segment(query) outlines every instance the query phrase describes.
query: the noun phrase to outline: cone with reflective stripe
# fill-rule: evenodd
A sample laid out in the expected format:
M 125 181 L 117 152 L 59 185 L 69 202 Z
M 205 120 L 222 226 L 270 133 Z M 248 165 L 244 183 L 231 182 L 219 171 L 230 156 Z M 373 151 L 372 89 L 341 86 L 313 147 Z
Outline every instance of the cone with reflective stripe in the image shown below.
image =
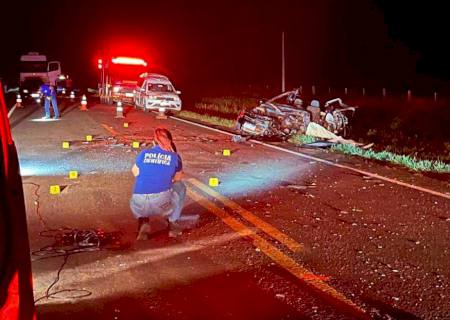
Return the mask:
M 15 106 L 18 108 L 23 108 L 21 95 L 19 93 L 16 97 L 16 102 Z
M 86 95 L 83 95 L 82 98 L 80 106 L 80 110 L 83 111 L 88 111 L 87 106 L 87 100 Z
M 115 118 L 124 118 L 123 109 L 123 107 L 121 101 L 118 101 L 117 103 L 116 110 L 116 114 Z

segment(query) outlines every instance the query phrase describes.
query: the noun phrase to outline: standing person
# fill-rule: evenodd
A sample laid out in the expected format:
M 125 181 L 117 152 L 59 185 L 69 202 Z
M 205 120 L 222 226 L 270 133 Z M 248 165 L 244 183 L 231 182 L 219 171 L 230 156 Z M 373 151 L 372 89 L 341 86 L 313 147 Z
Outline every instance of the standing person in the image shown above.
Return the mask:
M 45 110 L 45 119 L 50 119 L 50 103 L 51 101 L 54 113 L 54 119 L 58 119 L 59 118 L 59 114 L 56 97 L 56 91 L 54 87 L 55 86 L 50 85 L 50 81 L 49 83 L 48 81 L 40 87 L 40 90 L 45 100 L 44 106 Z
M 177 233 L 180 229 L 176 222 L 180 217 L 184 202 L 186 191 L 185 185 L 181 182 L 182 172 L 182 162 L 180 157 L 177 153 L 171 134 L 167 129 L 157 127 L 154 131 L 154 146 L 139 153 L 132 169 L 132 173 L 136 178 L 133 193 L 130 202 L 130 207 L 133 214 L 138 220 L 138 233 L 137 240 L 146 240 L 151 230 L 149 219 L 150 216 L 159 216 L 168 218 L 168 224 L 172 234 Z

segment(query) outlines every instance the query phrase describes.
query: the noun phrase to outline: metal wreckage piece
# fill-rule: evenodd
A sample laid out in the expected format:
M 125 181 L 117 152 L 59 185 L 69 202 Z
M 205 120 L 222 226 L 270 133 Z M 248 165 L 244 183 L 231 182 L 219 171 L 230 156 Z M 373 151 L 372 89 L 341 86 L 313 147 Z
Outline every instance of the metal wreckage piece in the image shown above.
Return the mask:
M 348 133 L 348 127 L 349 123 L 347 113 L 352 112 L 351 117 L 356 109 L 344 104 L 340 98 L 327 101 L 321 111 L 319 100 L 312 100 L 309 106 L 305 110 L 298 89 L 286 92 L 265 101 L 261 101 L 259 105 L 248 111 L 242 110 L 237 119 L 236 128 L 241 135 L 248 135 L 259 138 L 277 138 L 285 140 L 295 134 L 305 134 L 308 126 L 310 122 L 315 122 L 323 126 L 328 130 L 334 133 L 345 137 Z

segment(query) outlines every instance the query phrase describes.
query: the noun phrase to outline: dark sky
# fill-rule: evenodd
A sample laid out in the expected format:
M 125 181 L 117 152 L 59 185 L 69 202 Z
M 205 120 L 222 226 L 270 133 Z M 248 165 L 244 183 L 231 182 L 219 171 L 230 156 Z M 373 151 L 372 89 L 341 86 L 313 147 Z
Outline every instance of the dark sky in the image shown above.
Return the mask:
M 0 74 L 7 78 L 16 74 L 16 64 L 20 55 L 29 51 L 38 51 L 62 62 L 64 71 L 70 74 L 79 84 L 96 86 L 96 59 L 103 50 L 120 54 L 145 56 L 155 70 L 167 73 L 182 88 L 220 88 L 251 84 L 278 86 L 280 82 L 280 57 L 281 31 L 286 32 L 287 77 L 288 87 L 314 84 L 328 86 L 370 86 L 383 85 L 395 87 L 433 85 L 425 76 L 448 80 L 450 76 L 449 50 L 446 46 L 448 25 L 443 3 L 423 2 L 419 5 L 404 1 L 363 0 L 307 1 L 163 1 L 141 0 L 123 1 L 70 1 L 17 1 L 4 0 L 2 4 L 0 27 L 2 31 Z

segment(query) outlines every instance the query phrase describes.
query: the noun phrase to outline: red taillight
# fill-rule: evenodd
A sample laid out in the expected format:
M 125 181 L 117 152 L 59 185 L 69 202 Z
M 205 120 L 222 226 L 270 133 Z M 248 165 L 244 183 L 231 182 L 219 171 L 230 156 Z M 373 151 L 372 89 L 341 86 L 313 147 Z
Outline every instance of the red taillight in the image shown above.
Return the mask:
M 125 57 L 116 57 L 111 60 L 114 64 L 134 65 L 136 65 L 147 66 L 147 62 L 144 60 L 139 58 Z

